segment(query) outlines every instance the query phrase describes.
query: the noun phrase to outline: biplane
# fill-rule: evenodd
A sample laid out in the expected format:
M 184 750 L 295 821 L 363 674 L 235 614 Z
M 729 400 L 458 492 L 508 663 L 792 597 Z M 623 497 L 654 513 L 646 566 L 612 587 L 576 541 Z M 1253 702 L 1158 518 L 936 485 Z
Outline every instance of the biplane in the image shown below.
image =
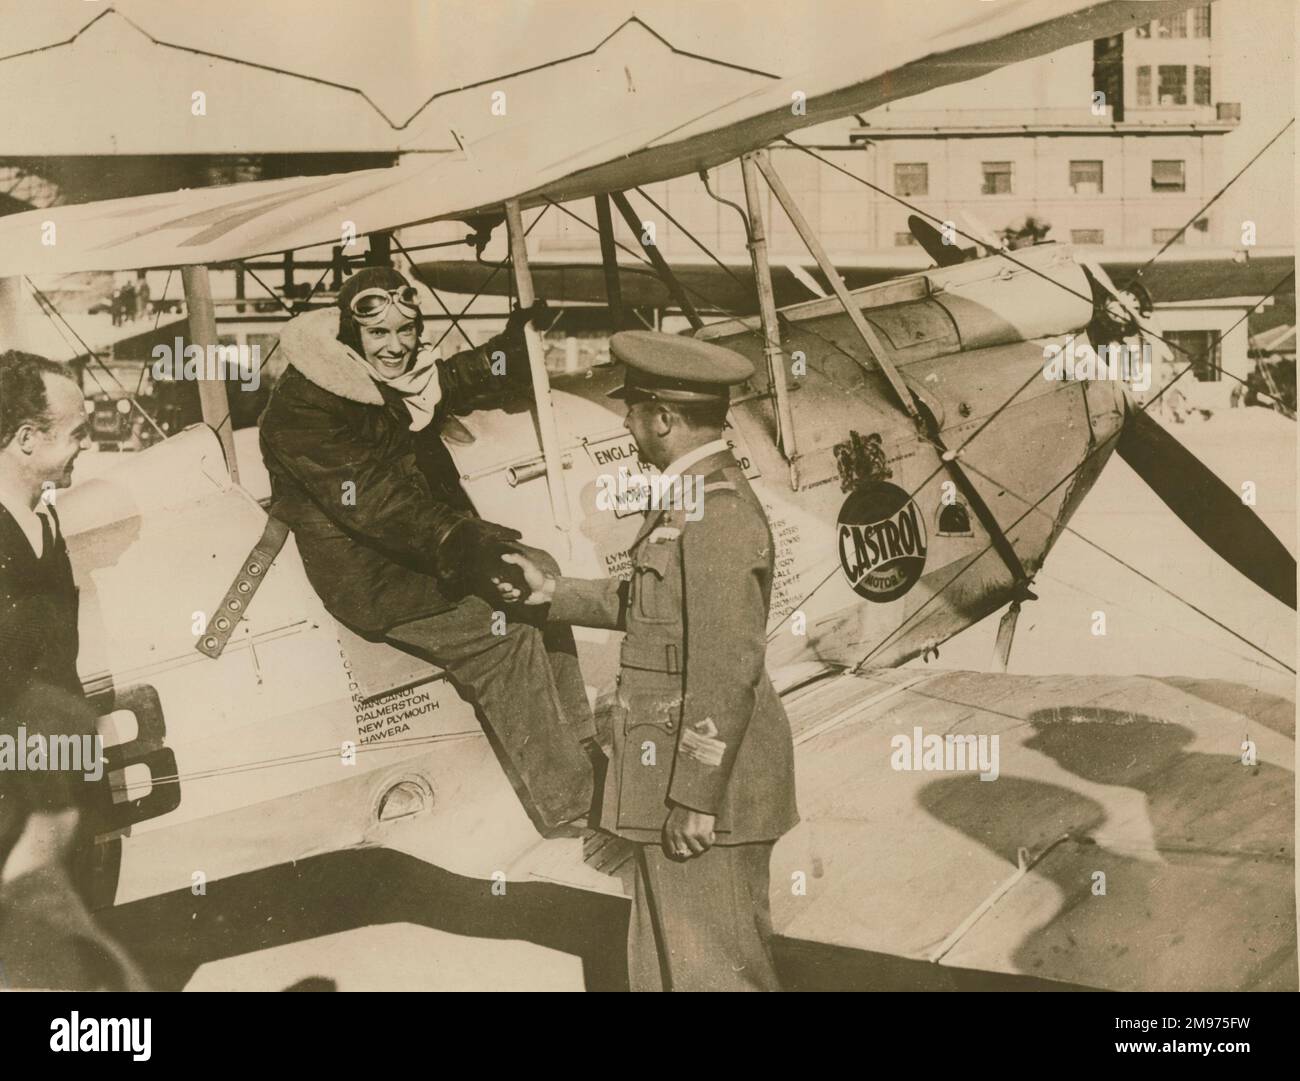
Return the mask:
M 924 20 L 882 21 L 849 70 L 829 67 L 738 92 L 733 84 L 664 87 L 651 70 L 599 64 L 577 103 L 455 134 L 459 151 L 400 167 L 190 190 L 25 213 L 0 220 L 0 274 L 181 267 L 192 343 L 216 341 L 207 268 L 255 256 L 338 244 L 342 229 L 379 239 L 424 222 L 466 221 L 479 237 L 505 225 L 512 292 L 526 306 L 537 296 L 525 242 L 527 216 L 593 202 L 604 259 L 598 281 L 612 310 L 625 303 L 611 220 L 632 187 L 741 162 L 750 268 L 734 313 L 705 323 L 687 288 L 649 245 L 654 284 L 690 316 L 692 333 L 750 356 L 758 374 L 733 404 L 728 437 L 767 507 L 778 549 L 768 664 L 794 726 L 802 824 L 777 846 L 772 873 L 775 928 L 793 948 L 823 953 L 840 986 L 1061 986 L 1119 989 L 1295 989 L 1293 704 L 1240 685 L 1131 676 L 1007 674 L 1016 618 L 1040 570 L 1106 464 L 1116 452 L 1258 600 L 1295 607 L 1295 559 L 1252 510 L 1111 378 L 1045 379 L 1044 351 L 1076 339 L 1098 350 L 1149 332 L 1138 306 L 1105 270 L 1058 243 L 973 254 L 945 243 L 931 223 L 913 224 L 933 266 L 849 288 L 764 150 L 790 133 L 1188 8 L 1188 1 L 1029 0 L 1014 5 L 931 4 Z M 182 431 L 59 497 L 82 598 L 82 670 L 87 694 L 100 710 L 117 797 L 99 840 L 99 902 L 128 908 L 164 897 L 189 905 L 196 882 L 229 883 L 330 853 L 384 849 L 488 889 L 497 881 L 540 882 L 616 896 L 623 891 L 619 847 L 596 836 L 540 837 L 518 800 L 472 710 L 433 666 L 338 626 L 310 588 L 291 537 L 275 555 L 255 548 L 267 522 L 252 482 L 258 463 L 238 456 L 224 385 L 200 383 L 205 424 Z M 618 373 L 549 377 L 538 332 L 528 329 L 534 409 L 472 413 L 449 447 L 479 513 L 512 526 L 578 576 L 620 573 L 638 518 L 598 499 L 601 483 L 636 451 L 605 395 Z M 825 296 L 779 296 L 765 243 L 762 190 L 770 191 L 807 245 Z M 1000 610 L 997 673 L 904 666 Z M 922 766 L 937 735 L 946 753 L 994 736 L 1001 746 L 996 781 L 967 770 L 901 766 L 897 754 L 913 740 Z M 612 673 L 617 642 L 604 631 L 580 639 L 590 682 Z

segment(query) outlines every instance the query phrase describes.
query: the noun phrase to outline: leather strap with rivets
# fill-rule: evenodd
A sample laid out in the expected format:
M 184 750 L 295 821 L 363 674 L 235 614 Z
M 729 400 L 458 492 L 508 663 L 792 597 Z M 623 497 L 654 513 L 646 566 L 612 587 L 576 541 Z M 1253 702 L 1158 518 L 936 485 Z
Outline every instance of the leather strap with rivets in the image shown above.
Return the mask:
M 245 617 L 248 607 L 290 532 L 289 525 L 274 517 L 269 517 L 263 533 L 245 559 L 241 568 L 218 607 L 209 620 L 205 633 L 201 635 L 196 645 L 198 651 L 213 659 L 220 657 L 239 622 Z

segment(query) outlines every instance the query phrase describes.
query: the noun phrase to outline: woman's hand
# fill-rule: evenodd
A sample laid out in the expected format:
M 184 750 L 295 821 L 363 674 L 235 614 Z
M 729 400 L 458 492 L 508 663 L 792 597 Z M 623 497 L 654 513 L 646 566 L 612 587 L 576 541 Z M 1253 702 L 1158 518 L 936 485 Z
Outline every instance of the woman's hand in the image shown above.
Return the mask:
M 524 327 L 530 323 L 536 324 L 540 317 L 550 313 L 546 300 L 538 298 L 533 304 L 526 308 L 517 307 L 509 314 L 503 334 L 509 338 L 518 342 L 522 345 Z

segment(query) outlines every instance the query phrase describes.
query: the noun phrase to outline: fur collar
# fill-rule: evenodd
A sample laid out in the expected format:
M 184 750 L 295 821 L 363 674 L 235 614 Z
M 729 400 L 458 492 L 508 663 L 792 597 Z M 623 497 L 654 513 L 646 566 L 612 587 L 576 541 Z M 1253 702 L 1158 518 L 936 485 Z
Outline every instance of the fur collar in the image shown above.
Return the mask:
M 313 310 L 296 316 L 285 324 L 280 334 L 278 350 L 282 353 L 287 364 L 295 368 L 313 384 L 334 395 L 363 404 L 384 405 L 384 400 L 374 380 L 369 377 L 366 362 L 348 346 L 337 340 L 339 312 L 333 307 Z

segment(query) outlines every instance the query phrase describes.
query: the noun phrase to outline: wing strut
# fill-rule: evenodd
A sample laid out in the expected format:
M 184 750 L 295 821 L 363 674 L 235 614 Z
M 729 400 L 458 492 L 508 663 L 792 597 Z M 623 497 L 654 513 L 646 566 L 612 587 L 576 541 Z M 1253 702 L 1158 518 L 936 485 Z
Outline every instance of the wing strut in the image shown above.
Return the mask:
M 202 264 L 182 266 L 181 271 L 186 302 L 190 342 L 201 349 L 205 358 L 213 355 L 218 340 L 208 267 Z M 214 429 L 220 441 L 232 481 L 239 484 L 239 473 L 226 382 L 222 380 L 201 377 L 197 383 L 203 421 Z M 199 366 L 205 377 L 209 367 L 206 362 Z M 217 366 L 213 365 L 214 374 Z
M 563 471 L 562 456 L 549 382 L 545 366 L 543 344 L 538 330 L 529 322 L 524 331 L 535 399 L 537 421 L 555 527 L 563 536 L 567 546 L 571 521 Z M 520 308 L 530 307 L 536 300 L 528 259 L 525 234 L 518 199 L 505 203 L 512 267 Z
M 703 326 L 703 322 L 696 309 L 686 294 L 655 243 L 647 243 L 643 235 L 644 228 L 623 192 L 613 192 L 610 196 L 627 224 L 677 305 L 691 324 L 692 328 L 698 330 Z
M 611 322 L 615 330 L 621 329 L 623 322 L 623 311 L 620 274 L 608 194 L 601 193 L 595 197 L 599 236 L 605 282 L 606 297 L 611 317 Z
M 1008 670 L 1010 654 L 1021 606 L 1021 600 L 1017 598 L 1011 604 L 1000 620 L 997 632 L 995 647 L 995 658 L 998 666 L 998 670 L 1004 673 Z
M 886 377 L 903 409 L 919 428 L 923 427 L 922 420 L 910 393 L 890 358 L 887 350 L 852 298 L 840 275 L 809 223 L 772 166 L 764 149 L 751 155 L 754 162 L 822 271 L 857 332 L 867 346 L 879 368 Z
M 28 330 L 28 314 L 25 309 L 21 276 L 0 277 L 0 326 L 4 326 L 5 347 L 30 352 L 40 352 L 40 348 L 34 342 L 34 334 Z M 25 340 L 31 336 L 31 341 Z
M 849 318 L 891 386 L 904 410 L 916 425 L 918 433 L 933 446 L 940 456 L 945 468 L 989 535 L 991 543 L 1011 575 L 1013 594 L 1017 599 L 1036 599 L 1028 590 L 1029 578 L 1013 546 L 988 506 L 957 460 L 957 454 L 946 449 L 935 417 L 928 408 L 923 416 L 892 360 L 890 350 L 865 318 L 811 227 L 771 164 L 766 151 L 756 151 L 753 156 L 755 163 L 821 269 Z
M 751 154 L 740 158 L 748 215 L 749 247 L 759 304 L 769 379 L 775 394 L 778 422 L 779 447 L 789 463 L 792 490 L 798 490 L 798 478 L 796 434 L 786 377 L 787 373 L 785 357 L 781 346 L 780 331 L 769 264 L 764 219 L 759 196 L 757 176 Z

